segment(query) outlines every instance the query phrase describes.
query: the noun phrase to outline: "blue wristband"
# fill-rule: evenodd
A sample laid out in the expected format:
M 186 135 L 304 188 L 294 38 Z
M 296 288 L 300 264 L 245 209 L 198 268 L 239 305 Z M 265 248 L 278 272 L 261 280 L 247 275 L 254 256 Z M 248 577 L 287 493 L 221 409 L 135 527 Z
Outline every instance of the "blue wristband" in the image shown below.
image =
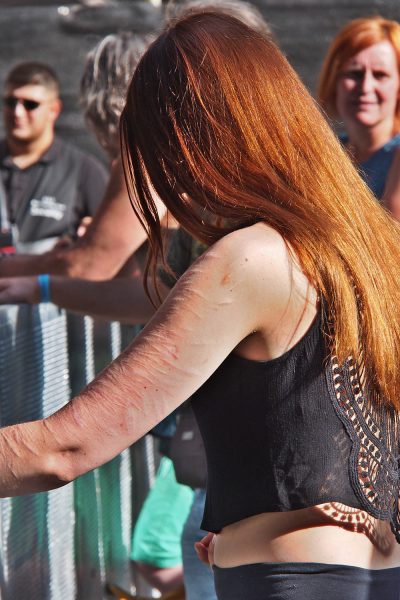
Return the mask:
M 51 302 L 50 283 L 50 275 L 48 274 L 41 274 L 37 277 L 40 291 L 40 302 L 42 303 L 46 303 Z

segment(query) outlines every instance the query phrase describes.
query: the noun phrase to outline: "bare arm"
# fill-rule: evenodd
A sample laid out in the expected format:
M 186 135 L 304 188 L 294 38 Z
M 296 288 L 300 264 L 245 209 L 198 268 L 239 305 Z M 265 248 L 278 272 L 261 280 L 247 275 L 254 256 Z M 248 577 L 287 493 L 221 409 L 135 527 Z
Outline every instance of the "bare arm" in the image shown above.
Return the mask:
M 52 302 L 61 308 L 77 313 L 108 320 L 114 320 L 130 324 L 142 324 L 147 322 L 156 310 L 144 290 L 141 273 L 137 273 L 131 278 L 120 278 L 104 281 L 92 281 L 59 276 L 51 276 L 50 285 Z M 24 303 L 35 304 L 40 303 L 40 291 L 37 276 L 0 279 L 0 304 Z M 168 295 L 169 289 L 159 283 L 159 291 L 163 298 Z M 151 297 L 156 298 L 155 293 Z
M 181 279 L 145 329 L 119 358 L 106 369 L 78 396 L 62 409 L 45 420 L 10 427 L 2 430 L 0 438 L 0 489 L 3 496 L 28 493 L 61 485 L 107 461 L 139 438 L 198 389 L 236 346 L 253 331 L 263 331 L 268 345 L 268 334 L 285 312 L 292 294 L 292 282 L 286 249 L 281 239 L 270 242 L 266 228 L 256 226 L 227 236 L 201 257 Z
M 396 219 L 400 220 L 400 149 L 397 149 L 388 175 L 382 200 L 383 205 L 391 212 Z
M 124 179 L 121 161 L 119 159 L 112 167 L 109 183 L 102 203 L 85 235 L 69 248 L 55 250 L 39 255 L 17 255 L 0 261 L 0 277 L 11 277 L 21 275 L 33 275 L 41 273 L 57 274 L 95 280 L 108 279 L 114 277 L 123 266 L 131 255 L 141 246 L 146 239 L 145 232 L 135 215 L 129 201 Z M 164 210 L 160 202 L 160 213 Z

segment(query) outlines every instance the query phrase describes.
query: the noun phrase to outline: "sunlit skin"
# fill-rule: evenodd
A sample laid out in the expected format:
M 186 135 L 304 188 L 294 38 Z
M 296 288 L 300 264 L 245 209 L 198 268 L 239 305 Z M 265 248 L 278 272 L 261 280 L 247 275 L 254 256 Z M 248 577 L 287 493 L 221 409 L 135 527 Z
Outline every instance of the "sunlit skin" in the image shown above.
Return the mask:
M 194 392 L 232 351 L 248 359 L 266 360 L 280 356 L 302 338 L 314 320 L 318 307 L 316 293 L 289 253 L 279 234 L 262 223 L 232 233 L 215 244 L 197 260 L 168 295 L 164 303 L 150 321 L 144 331 L 118 359 L 78 397 L 54 415 L 43 421 L 3 429 L 0 441 L 0 462 L 13 465 L 13 473 L 0 465 L 2 495 L 26 493 L 61 485 L 104 462 L 140 437 Z M 208 545 L 211 541 L 211 559 L 220 566 L 231 566 L 255 562 L 303 561 L 333 563 L 351 564 L 367 568 L 388 568 L 400 564 L 400 550 L 386 524 L 373 522 L 363 511 L 353 511 L 360 518 L 358 530 L 353 530 L 330 516 L 330 505 L 280 513 L 264 513 L 227 526 L 217 536 L 209 535 L 204 542 L 197 545 L 201 557 L 208 559 Z M 152 308 L 148 303 L 147 316 L 151 315 Z M 119 295 L 120 302 L 125 303 L 124 295 Z M 57 294 L 57 277 L 53 292 Z M 132 300 L 127 298 L 127 309 Z M 364 525 L 366 534 L 360 534 Z
M 59 115 L 61 108 L 61 102 L 56 92 L 41 85 L 34 85 L 30 84 L 19 87 L 6 86 L 3 95 L 22 100 L 32 100 L 39 103 L 38 107 L 32 110 L 27 110 L 22 102 L 18 102 L 14 108 L 3 105 L 3 119 L 9 151 L 15 162 L 21 168 L 25 168 L 36 161 L 51 144 L 54 137 L 54 124 Z
M 248 360 L 264 361 L 280 357 L 304 337 L 321 309 L 315 285 L 338 321 L 353 318 L 354 336 L 339 331 L 333 342 L 343 342 L 342 354 L 364 339 L 357 330 L 358 311 L 353 281 L 359 282 L 365 307 L 362 322 L 367 333 L 377 332 L 376 338 L 383 347 L 378 351 L 367 341 L 368 356 L 385 384 L 392 381 L 400 388 L 397 368 L 400 351 L 399 319 L 398 236 L 389 219 L 365 189 L 324 122 L 270 41 L 255 37 L 227 17 L 207 15 L 187 18 L 184 31 L 173 30 L 186 66 L 171 89 L 172 77 L 160 78 L 160 73 L 171 73 L 177 64 L 155 44 L 148 57 L 157 49 L 157 62 L 143 60 L 133 79 L 132 97 L 121 122 L 135 135 L 127 137 L 127 155 L 137 167 L 143 159 L 143 171 L 128 179 L 132 191 L 147 205 L 146 173 L 173 212 L 173 200 L 181 201 L 183 189 L 195 201 L 200 180 L 199 198 L 209 198 L 211 213 L 223 218 L 240 214 L 238 229 L 222 237 L 207 235 L 207 222 L 196 232 L 201 239 L 218 240 L 188 269 L 132 344 L 80 394 L 58 412 L 42 421 L 3 428 L 0 438 L 0 492 L 6 496 L 59 487 L 108 460 L 135 441 L 200 388 L 232 352 Z M 262 562 L 312 562 L 345 564 L 368 568 L 387 568 L 400 565 L 400 550 L 386 523 L 376 522 L 364 511 L 330 503 L 286 512 L 264 513 L 230 524 L 198 545 L 200 556 L 222 567 Z M 194 210 L 186 201 L 187 212 L 174 203 L 177 218 L 196 237 Z M 150 137 L 162 107 L 171 100 L 171 108 L 159 136 Z M 161 100 L 148 123 L 145 119 L 150 88 Z M 380 224 L 381 250 L 378 254 L 364 227 L 377 231 Z M 214 86 L 217 74 L 228 103 L 222 107 Z M 253 409 L 251 395 L 243 398 L 244 423 Z M 329 442 L 340 466 L 343 462 L 336 437 Z M 278 223 L 286 238 L 263 222 L 246 227 L 256 220 Z M 164 155 L 164 137 L 170 129 L 174 134 Z M 272 203 L 265 192 L 268 185 L 277 192 Z M 60 280 L 56 278 L 50 289 L 56 299 Z M 227 27 L 225 36 L 215 36 L 216 27 Z M 199 123 L 209 125 L 198 141 Z M 250 71 L 255 94 L 248 94 Z M 273 103 L 282 96 L 292 103 Z M 265 68 L 273 57 L 270 76 Z M 396 404 L 398 393 L 387 396 Z M 242 123 L 238 134 L 232 122 Z M 277 64 L 283 77 L 275 78 Z M 192 104 L 198 91 L 201 102 Z M 244 52 L 236 53 L 240 41 Z M 166 163 L 161 170 L 158 157 Z M 294 116 L 293 129 L 287 125 Z M 190 96 L 187 106 L 181 99 Z M 174 147 L 174 138 L 182 140 Z M 207 62 L 211 53 L 215 61 Z
M 399 98 L 399 89 L 400 85 L 399 68 L 394 48 L 389 41 L 382 41 L 368 47 L 354 55 L 344 64 L 338 80 L 336 94 L 336 103 L 337 111 L 348 133 L 350 149 L 355 159 L 360 162 L 367 159 L 373 152 L 384 145 L 394 134 L 394 124 L 395 112 Z

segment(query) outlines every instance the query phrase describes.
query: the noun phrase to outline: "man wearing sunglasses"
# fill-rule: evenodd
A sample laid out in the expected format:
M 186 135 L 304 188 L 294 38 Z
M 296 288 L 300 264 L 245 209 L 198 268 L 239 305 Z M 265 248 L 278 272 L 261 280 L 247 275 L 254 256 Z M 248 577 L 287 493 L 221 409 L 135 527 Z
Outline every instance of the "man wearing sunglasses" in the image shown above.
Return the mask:
M 20 63 L 10 71 L 6 79 L 3 100 L 3 118 L 6 137 L 0 141 L 0 219 L 0 228 L 3 233 L 3 245 L 12 245 L 22 252 L 41 252 L 51 248 L 58 239 L 65 235 L 75 235 L 83 218 L 93 216 L 103 197 L 107 179 L 106 170 L 96 159 L 67 144 L 54 134 L 55 124 L 62 107 L 59 95 L 59 83 L 54 71 L 45 64 L 33 63 Z

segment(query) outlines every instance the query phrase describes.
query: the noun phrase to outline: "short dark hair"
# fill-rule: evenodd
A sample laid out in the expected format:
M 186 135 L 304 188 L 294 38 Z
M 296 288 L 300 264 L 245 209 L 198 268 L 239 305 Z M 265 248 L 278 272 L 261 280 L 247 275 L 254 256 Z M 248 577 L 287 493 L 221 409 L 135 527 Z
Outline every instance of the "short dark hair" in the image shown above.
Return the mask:
M 17 87 L 27 85 L 40 85 L 59 94 L 60 88 L 58 77 L 53 69 L 49 66 L 43 63 L 37 62 L 24 62 L 18 64 L 11 69 L 6 78 L 5 85 L 8 86 Z

